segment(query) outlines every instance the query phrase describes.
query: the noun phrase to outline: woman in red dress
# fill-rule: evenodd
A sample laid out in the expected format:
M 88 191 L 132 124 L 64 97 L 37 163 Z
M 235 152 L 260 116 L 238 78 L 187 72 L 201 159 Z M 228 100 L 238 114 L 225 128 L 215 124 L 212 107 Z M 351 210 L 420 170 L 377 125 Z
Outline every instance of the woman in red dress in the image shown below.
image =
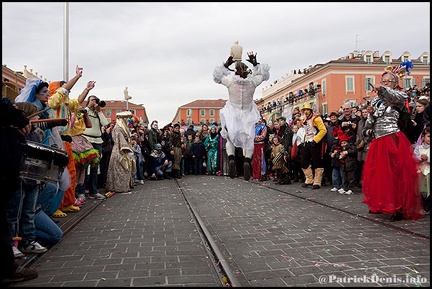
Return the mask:
M 363 131 L 363 135 L 373 137 L 365 162 L 362 175 L 363 203 L 368 205 L 370 213 L 392 214 L 391 220 L 396 221 L 404 218 L 414 220 L 422 217 L 421 211 L 422 207 L 416 171 L 416 162 L 413 157 L 413 150 L 408 139 L 400 129 L 398 122 L 402 115 L 408 97 L 398 85 L 399 77 L 410 70 L 404 68 L 404 63 L 395 67 L 389 67 L 382 75 L 380 84 L 373 86 L 373 92 L 378 93 L 368 108 L 369 114 Z M 411 63 L 407 63 L 405 67 L 410 66 Z

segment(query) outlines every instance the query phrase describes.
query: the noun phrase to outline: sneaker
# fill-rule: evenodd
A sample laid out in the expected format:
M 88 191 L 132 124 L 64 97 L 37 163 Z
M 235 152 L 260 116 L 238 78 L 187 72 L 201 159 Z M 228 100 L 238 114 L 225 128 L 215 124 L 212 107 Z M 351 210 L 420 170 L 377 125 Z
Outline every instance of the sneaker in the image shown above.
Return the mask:
M 98 200 L 105 200 L 105 196 L 101 194 L 98 193 L 93 196 Z
M 97 193 L 93 195 L 89 195 L 89 198 L 92 199 L 104 200 L 106 197 L 103 195 L 99 193 Z
M 6 277 L 2 280 L 2 284 L 8 284 L 21 282 L 34 279 L 38 277 L 38 272 L 34 269 L 30 268 L 26 268 L 22 266 L 19 266 L 11 276 Z
M 339 190 L 335 187 L 334 187 L 330 190 L 333 192 L 335 192 Z
M 144 184 L 144 180 L 140 180 L 139 182 L 142 186 Z
M 24 255 L 17 247 L 13 246 L 12 245 L 13 253 L 15 258 L 19 258 L 24 257 Z
M 81 201 L 82 204 L 84 204 L 86 200 L 85 194 L 78 194 L 77 197 L 78 200 Z
M 27 253 L 45 253 L 47 250 L 48 249 L 42 246 L 37 242 L 36 241 L 32 241 L 31 243 L 26 246 L 23 246 L 22 248 L 22 252 Z
M 337 191 L 341 194 L 345 194 L 345 192 L 343 188 L 342 188 Z
M 347 191 L 343 194 L 350 195 L 355 194 L 351 191 L 353 190 L 349 190 Z

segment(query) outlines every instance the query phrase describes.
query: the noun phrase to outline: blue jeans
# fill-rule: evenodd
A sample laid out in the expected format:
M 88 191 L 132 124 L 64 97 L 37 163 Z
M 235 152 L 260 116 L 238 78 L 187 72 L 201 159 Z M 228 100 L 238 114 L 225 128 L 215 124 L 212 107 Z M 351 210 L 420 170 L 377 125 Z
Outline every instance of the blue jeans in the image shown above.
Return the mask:
M 35 224 L 35 231 L 36 241 L 43 245 L 47 245 L 52 246 L 59 242 L 63 234 L 61 228 L 41 209 L 35 216 L 34 222 Z
M 339 189 L 343 188 L 344 179 L 344 175 L 342 170 L 341 167 L 332 167 L 332 184 L 335 188 Z
M 48 214 L 49 214 L 51 206 L 58 192 L 57 187 L 55 184 L 50 183 L 46 183 L 45 187 L 41 190 L 39 192 L 36 203 L 37 205 L 41 205 L 41 209 Z
M 144 162 L 140 162 L 139 163 L 138 158 L 136 158 L 136 164 L 137 168 L 136 177 L 135 179 L 138 180 L 142 180 L 146 179 L 144 177 Z
M 9 233 L 11 237 L 19 236 L 22 237 L 21 244 L 27 244 L 36 239 L 35 230 L 35 223 L 34 225 L 36 203 L 38 195 L 39 187 L 38 185 L 26 185 L 26 181 L 22 180 L 20 188 L 14 192 L 10 199 L 8 204 L 7 217 Z M 13 242 L 11 239 L 11 243 L 13 246 Z
M 65 191 L 60 189 L 59 188 L 56 194 L 51 201 L 51 202 L 48 213 L 50 216 L 56 212 L 60 207 L 62 203 L 63 198 Z

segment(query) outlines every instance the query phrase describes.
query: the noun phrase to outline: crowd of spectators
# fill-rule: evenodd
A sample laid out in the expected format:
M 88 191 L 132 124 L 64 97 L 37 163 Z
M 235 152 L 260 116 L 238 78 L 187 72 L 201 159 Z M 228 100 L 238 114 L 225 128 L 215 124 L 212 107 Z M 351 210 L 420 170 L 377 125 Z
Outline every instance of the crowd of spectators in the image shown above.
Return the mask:
M 2 174 L 2 187 L 7 191 L 2 216 L 8 226 L 0 231 L 11 250 L 3 252 L 11 265 L 2 278 L 10 281 L 35 278 L 36 272 L 18 270 L 13 259 L 22 257 L 23 253 L 43 253 L 60 240 L 62 233 L 55 218 L 64 218 L 69 213 L 78 213 L 88 199 L 104 199 L 118 193 L 128 193 L 136 186 L 145 185 L 147 181 L 158 181 L 192 175 L 228 176 L 228 158 L 225 148 L 226 141 L 220 134 L 221 128 L 217 123 L 183 127 L 178 123 L 171 123 L 160 128 L 157 120 L 153 120 L 151 124 L 127 121 L 130 115 L 120 115 L 114 123 L 108 121 L 100 109 L 100 98 L 89 93 L 95 86 L 95 81 L 89 81 L 83 92 L 75 99 L 70 99 L 69 94 L 73 86 L 82 75 L 82 68 L 77 67 L 77 75 L 70 82 L 60 82 L 57 88 L 50 92 L 46 82 L 28 82 L 27 90 L 32 91 L 34 96 L 14 103 L 2 97 L 2 163 L 18 163 L 9 161 L 13 157 L 17 160 L 22 160 L 23 150 L 18 148 L 29 141 L 39 144 L 39 154 L 46 148 L 70 152 L 59 167 L 64 169 L 60 179 L 55 182 L 45 181 L 42 177 L 26 178 L 19 175 L 23 168 L 17 166 Z M 369 114 L 368 109 L 369 103 L 357 106 L 347 102 L 342 104 L 339 110 L 322 115 L 310 108 L 292 107 L 292 119 L 287 119 L 282 115 L 268 122 L 262 116 L 256 124 L 255 148 L 252 163 L 252 180 L 260 182 L 274 182 L 279 185 L 289 185 L 296 182 L 313 189 L 319 189 L 323 186 L 332 186 L 331 192 L 347 195 L 361 193 L 362 183 L 362 170 L 373 136 L 361 133 Z M 413 156 L 418 162 L 418 171 L 425 214 L 429 214 L 429 172 L 430 156 L 429 89 L 409 89 L 408 121 L 400 127 L 412 144 Z M 313 125 L 317 119 L 323 126 L 318 148 L 308 140 L 309 128 L 306 120 L 313 113 Z M 236 149 L 236 176 L 242 176 L 243 158 L 241 149 Z M 122 168 L 122 180 L 127 180 L 120 189 L 118 175 L 112 174 L 115 168 Z M 285 102 L 293 104 L 295 100 L 294 96 Z M 49 114 L 55 106 L 57 115 Z M 311 94 L 315 91 L 312 87 L 307 93 Z M 311 151 L 312 157 L 304 151 Z M 15 150 L 10 151 L 11 143 Z M 59 103 L 53 102 L 58 97 Z

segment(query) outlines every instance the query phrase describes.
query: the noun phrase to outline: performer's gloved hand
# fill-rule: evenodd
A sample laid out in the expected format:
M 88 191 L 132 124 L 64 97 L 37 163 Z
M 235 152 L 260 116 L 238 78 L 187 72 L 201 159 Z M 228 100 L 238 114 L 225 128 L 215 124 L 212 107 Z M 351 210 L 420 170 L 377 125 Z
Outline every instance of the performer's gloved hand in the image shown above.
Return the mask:
M 253 52 L 249 52 L 248 55 L 249 59 L 246 60 L 251 63 L 254 67 L 255 66 L 260 63 L 257 62 L 256 56 L 256 52 L 254 55 Z
M 72 137 L 68 135 L 61 135 L 61 139 L 64 141 L 71 143 L 72 141 Z
M 234 64 L 233 57 L 234 56 L 230 56 L 224 64 L 224 67 L 228 68 L 233 62 Z

